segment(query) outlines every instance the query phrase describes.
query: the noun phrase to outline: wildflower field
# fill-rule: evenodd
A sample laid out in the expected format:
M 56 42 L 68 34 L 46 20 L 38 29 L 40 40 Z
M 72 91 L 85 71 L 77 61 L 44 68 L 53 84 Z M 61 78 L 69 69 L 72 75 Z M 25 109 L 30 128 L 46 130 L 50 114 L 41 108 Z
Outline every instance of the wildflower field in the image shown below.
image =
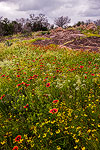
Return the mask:
M 44 46 L 38 45 L 34 45 L 31 40 L 22 41 L 15 39 L 11 46 L 6 46 L 4 42 L 0 43 L 0 150 L 100 150 L 100 53 L 96 52 L 92 52 L 79 50 L 70 50 L 66 48 L 59 48 L 59 46 L 54 45 Z

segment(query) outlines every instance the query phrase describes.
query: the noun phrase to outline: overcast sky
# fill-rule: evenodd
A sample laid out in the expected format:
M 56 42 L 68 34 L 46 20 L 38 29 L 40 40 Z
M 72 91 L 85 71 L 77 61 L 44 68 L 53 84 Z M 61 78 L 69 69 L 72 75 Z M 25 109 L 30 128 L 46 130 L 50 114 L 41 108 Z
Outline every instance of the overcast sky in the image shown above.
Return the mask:
M 89 19 L 94 20 L 100 19 L 100 0 L 0 0 L 0 16 L 6 17 L 11 20 L 13 20 L 19 18 L 28 18 L 29 16 L 29 14 L 34 14 L 39 15 L 37 14 L 41 13 L 45 14 L 48 19 L 50 23 L 53 23 L 54 19 L 61 16 L 69 16 L 67 17 L 71 18 L 71 24 L 74 24 L 78 22 L 79 21 L 85 21 Z

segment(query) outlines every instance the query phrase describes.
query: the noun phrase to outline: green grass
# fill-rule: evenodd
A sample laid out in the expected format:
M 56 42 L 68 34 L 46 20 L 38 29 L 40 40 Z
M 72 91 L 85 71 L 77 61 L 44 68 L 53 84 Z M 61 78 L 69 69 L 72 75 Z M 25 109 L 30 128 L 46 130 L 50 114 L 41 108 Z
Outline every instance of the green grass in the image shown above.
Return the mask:
M 100 37 L 100 35 L 99 34 L 87 33 L 83 33 L 88 37 L 93 37 L 91 36 Z
M 0 43 L 0 150 L 8 150 L 15 149 L 14 147 L 17 146 L 16 149 L 23 150 L 75 150 L 100 150 L 100 83 L 100 53 L 85 51 L 74 51 L 66 49 L 61 49 L 55 45 L 45 46 L 41 46 L 33 45 L 34 39 L 33 40 L 19 41 L 13 41 L 13 45 L 9 46 L 4 45 L 4 43 Z M 16 138 L 19 134 L 19 141 L 16 140 Z M 49 113 L 53 111 L 55 113 Z M 51 109 L 56 108 L 53 110 Z
M 38 37 L 38 38 L 27 40 L 23 40 L 23 43 L 32 43 L 38 41 L 45 40 L 46 39 L 50 39 L 50 38 Z
M 75 40 L 70 40 L 72 41 L 69 41 L 63 44 L 64 45 L 65 45 L 74 41 Z
M 84 29 L 86 30 L 80 29 L 81 33 L 87 36 L 88 37 L 93 37 L 91 36 L 100 37 L 100 34 L 98 34 L 100 30 L 99 27 L 96 31 L 90 30 L 88 30 Z

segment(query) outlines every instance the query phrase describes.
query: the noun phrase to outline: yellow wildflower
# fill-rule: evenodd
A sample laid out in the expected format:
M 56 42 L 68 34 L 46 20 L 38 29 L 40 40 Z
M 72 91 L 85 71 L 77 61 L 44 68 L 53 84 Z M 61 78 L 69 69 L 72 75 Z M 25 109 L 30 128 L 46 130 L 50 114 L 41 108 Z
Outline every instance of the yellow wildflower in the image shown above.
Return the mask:
M 57 131 L 56 129 L 56 134 L 60 133 L 60 132 L 59 128 Z
M 61 150 L 61 147 L 59 146 L 57 146 L 57 150 Z
M 78 143 L 79 141 L 79 139 L 76 139 L 75 142 Z
M 43 138 L 45 138 L 47 134 L 48 133 L 44 133 Z
M 3 145 L 7 142 L 5 141 L 1 142 L 1 144 Z
M 88 115 L 84 114 L 85 117 Z
M 85 147 L 83 147 L 82 150 L 85 150 Z
M 52 131 L 51 133 L 50 131 L 50 135 L 53 135 Z
M 77 149 L 77 146 L 75 146 L 74 149 Z
M 100 124 L 98 124 L 98 127 L 100 127 Z
M 88 140 L 91 140 L 91 137 L 89 137 Z
M 87 132 L 88 133 L 90 133 L 91 132 L 90 128 Z

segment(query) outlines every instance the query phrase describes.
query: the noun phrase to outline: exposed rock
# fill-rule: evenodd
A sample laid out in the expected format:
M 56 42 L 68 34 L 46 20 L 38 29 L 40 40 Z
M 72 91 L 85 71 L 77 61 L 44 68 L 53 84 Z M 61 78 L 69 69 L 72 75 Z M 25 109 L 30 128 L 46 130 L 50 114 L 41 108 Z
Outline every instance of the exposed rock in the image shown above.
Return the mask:
M 61 27 L 57 27 L 59 28 L 56 28 L 56 32 L 60 32 L 65 30 Z
M 93 23 L 89 23 L 91 24 L 88 24 L 86 29 L 89 30 L 95 30 L 93 31 L 97 30 L 97 28 L 95 24 Z
M 95 51 L 99 51 L 100 47 L 100 37 L 86 37 L 86 35 L 80 33 L 80 31 L 71 29 L 65 30 L 64 31 L 58 30 L 58 32 L 56 32 L 56 29 L 53 29 L 51 33 L 48 35 L 43 35 L 46 37 L 51 38 L 49 39 L 43 40 L 34 42 L 33 44 L 40 45 L 47 45 L 52 44 L 59 45 L 61 49 L 62 48 L 66 48 L 64 47 L 68 48 L 67 47 L 74 49 L 78 49 L 87 50 L 87 49 Z
M 86 25 L 80 25 L 79 28 L 86 29 Z

